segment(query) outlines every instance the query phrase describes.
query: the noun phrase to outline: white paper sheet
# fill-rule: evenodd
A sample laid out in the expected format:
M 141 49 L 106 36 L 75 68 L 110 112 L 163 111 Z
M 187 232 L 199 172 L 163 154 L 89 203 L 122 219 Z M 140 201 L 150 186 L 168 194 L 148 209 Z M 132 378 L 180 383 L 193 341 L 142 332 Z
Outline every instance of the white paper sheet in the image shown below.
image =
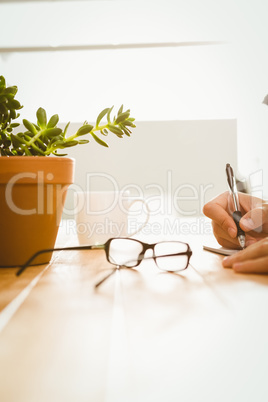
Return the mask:
M 224 255 L 226 256 L 231 255 L 236 253 L 241 250 L 235 249 L 230 249 L 219 246 L 213 247 L 205 245 L 203 245 L 203 249 L 208 251 Z

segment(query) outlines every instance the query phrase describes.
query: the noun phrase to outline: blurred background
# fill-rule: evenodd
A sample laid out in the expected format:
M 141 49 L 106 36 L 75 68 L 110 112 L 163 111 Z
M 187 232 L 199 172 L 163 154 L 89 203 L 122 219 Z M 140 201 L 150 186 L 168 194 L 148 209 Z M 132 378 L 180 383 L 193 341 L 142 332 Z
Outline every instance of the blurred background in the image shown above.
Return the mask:
M 170 149 L 173 160 L 170 168 L 167 162 L 167 169 L 176 171 L 176 154 L 174 148 L 180 149 L 178 156 L 178 171 L 182 172 L 185 160 L 180 166 L 179 159 L 184 157 L 188 162 L 186 168 L 192 177 L 199 171 L 198 166 L 207 166 L 200 172 L 223 171 L 221 180 L 225 188 L 215 186 L 215 177 L 213 184 L 215 189 L 208 196 L 227 188 L 224 175 L 224 161 L 234 163 L 238 178 L 251 178 L 251 191 L 260 196 L 268 197 L 268 157 L 268 106 L 261 103 L 268 92 L 268 2 L 261 0 L 187 0 L 141 0 L 29 1 L 0 1 L 0 74 L 5 76 L 8 85 L 17 85 L 19 89 L 17 97 L 24 106 L 21 112 L 22 117 L 35 121 L 36 110 L 40 106 L 46 109 L 49 116 L 58 112 L 61 122 L 73 122 L 94 121 L 101 110 L 114 104 L 116 111 L 123 102 L 142 129 L 134 134 L 141 139 L 135 146 L 133 138 L 108 139 L 109 165 L 105 166 L 105 155 L 98 145 L 91 142 L 80 151 L 76 149 L 70 150 L 70 156 L 74 155 L 78 162 L 77 182 L 83 187 L 83 171 L 113 172 L 112 165 L 116 166 L 118 155 L 112 152 L 124 152 L 124 143 L 129 153 L 135 155 L 134 163 L 137 174 L 144 178 L 142 156 L 151 162 L 148 168 L 153 171 L 161 157 L 161 152 L 168 162 Z M 219 121 L 213 141 L 205 136 L 207 129 L 195 129 L 187 140 L 187 128 L 180 137 L 179 123 L 172 128 L 168 123 L 181 121 Z M 212 167 L 210 163 L 215 163 L 215 154 L 219 156 L 222 165 Z M 156 134 L 145 141 L 146 130 Z M 221 130 L 221 122 L 227 123 L 228 131 Z M 153 122 L 154 131 L 146 126 L 145 122 Z M 128 169 L 126 161 L 122 167 L 127 175 Z M 210 183 L 212 178 L 203 178 L 203 183 Z M 84 155 L 83 164 L 79 159 L 80 152 Z M 169 137 L 170 130 L 174 132 L 176 138 Z M 189 182 L 187 175 L 182 182 Z M 211 162 L 208 154 L 214 155 Z M 203 148 L 200 144 L 204 135 Z

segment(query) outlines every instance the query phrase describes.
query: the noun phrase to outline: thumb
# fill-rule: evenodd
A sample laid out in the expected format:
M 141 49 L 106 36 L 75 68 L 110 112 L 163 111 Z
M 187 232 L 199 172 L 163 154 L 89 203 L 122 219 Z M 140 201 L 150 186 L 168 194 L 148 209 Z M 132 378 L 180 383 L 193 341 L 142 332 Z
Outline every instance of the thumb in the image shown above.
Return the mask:
M 245 214 L 241 219 L 239 223 L 242 230 L 246 232 L 250 231 L 251 230 L 256 230 L 257 228 L 261 228 L 264 222 L 265 218 L 265 214 L 266 212 L 263 207 L 259 207 L 254 209 L 253 209 Z

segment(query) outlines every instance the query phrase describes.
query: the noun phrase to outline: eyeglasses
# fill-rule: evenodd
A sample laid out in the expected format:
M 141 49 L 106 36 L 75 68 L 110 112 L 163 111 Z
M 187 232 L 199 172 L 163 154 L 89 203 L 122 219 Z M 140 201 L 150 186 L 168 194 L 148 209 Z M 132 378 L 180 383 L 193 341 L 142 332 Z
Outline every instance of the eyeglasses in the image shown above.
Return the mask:
M 123 266 L 127 268 L 133 268 L 139 266 L 142 260 L 146 259 L 145 254 L 148 250 L 152 250 L 152 256 L 148 259 L 153 259 L 156 265 L 160 270 L 168 272 L 175 272 L 185 270 L 188 266 L 192 252 L 189 245 L 186 243 L 178 241 L 164 241 L 151 244 L 145 243 L 135 239 L 125 238 L 112 238 L 102 245 L 95 245 L 59 248 L 41 250 L 35 253 L 19 270 L 16 275 L 20 275 L 40 254 L 57 251 L 80 250 L 105 249 L 107 261 L 114 265 L 118 268 Z

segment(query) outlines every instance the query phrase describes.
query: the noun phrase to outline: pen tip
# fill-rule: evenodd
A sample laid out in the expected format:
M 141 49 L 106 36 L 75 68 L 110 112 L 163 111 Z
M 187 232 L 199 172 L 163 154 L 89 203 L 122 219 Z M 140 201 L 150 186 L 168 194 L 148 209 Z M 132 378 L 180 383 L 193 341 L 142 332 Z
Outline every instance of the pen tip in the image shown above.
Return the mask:
M 245 240 L 244 236 L 239 236 L 239 242 L 242 249 L 246 248 L 245 247 Z

